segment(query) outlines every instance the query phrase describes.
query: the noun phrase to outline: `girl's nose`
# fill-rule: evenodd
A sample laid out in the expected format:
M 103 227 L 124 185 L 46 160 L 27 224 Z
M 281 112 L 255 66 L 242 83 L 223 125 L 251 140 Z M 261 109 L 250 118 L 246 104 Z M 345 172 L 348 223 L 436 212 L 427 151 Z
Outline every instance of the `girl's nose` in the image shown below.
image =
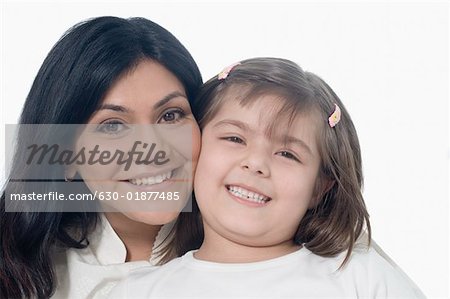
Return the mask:
M 242 161 L 240 167 L 245 171 L 249 171 L 252 173 L 262 177 L 266 177 L 270 176 L 270 169 L 268 159 L 264 153 L 253 152 L 249 152 L 245 158 Z

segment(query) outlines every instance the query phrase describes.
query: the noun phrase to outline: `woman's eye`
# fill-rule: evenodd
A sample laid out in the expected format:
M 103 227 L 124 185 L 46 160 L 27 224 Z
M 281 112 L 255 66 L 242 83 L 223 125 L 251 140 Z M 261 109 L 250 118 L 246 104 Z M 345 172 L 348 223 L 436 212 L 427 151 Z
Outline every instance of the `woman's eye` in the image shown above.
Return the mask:
M 242 144 L 244 143 L 243 139 L 240 138 L 236 136 L 231 136 L 229 137 L 225 137 L 222 139 L 235 143 Z
M 299 162 L 301 161 L 293 154 L 288 151 L 280 151 L 278 154 L 281 156 L 286 158 L 289 159 Z
M 164 113 L 160 119 L 159 123 L 175 123 L 179 121 L 185 117 L 186 115 L 186 114 L 183 110 L 179 109 L 173 109 L 165 112 Z
M 130 128 L 118 120 L 111 120 L 113 121 L 108 121 L 98 125 L 97 127 L 97 131 L 103 133 L 110 135 L 113 135 L 118 134 Z

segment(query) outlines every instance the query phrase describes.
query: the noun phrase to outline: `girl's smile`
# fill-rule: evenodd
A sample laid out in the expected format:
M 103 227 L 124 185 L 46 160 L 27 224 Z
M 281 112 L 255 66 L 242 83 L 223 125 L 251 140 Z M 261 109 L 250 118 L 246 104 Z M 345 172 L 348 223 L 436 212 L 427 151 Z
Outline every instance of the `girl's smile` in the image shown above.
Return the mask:
M 235 200 L 245 205 L 252 207 L 262 207 L 269 203 L 271 199 L 270 197 L 265 195 L 261 192 L 255 188 L 241 185 L 237 184 L 230 184 L 225 187 Z

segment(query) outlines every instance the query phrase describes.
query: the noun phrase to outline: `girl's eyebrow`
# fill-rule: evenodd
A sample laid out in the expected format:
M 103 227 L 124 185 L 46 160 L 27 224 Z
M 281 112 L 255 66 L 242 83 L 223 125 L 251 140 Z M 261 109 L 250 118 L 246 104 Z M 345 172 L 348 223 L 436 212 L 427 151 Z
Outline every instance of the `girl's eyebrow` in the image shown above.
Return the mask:
M 285 135 L 286 136 L 282 136 L 281 141 L 285 144 L 296 144 L 303 148 L 311 155 L 313 155 L 312 151 L 308 145 L 302 140 L 293 136 Z
M 280 143 L 282 143 L 286 145 L 289 144 L 296 144 L 303 148 L 311 155 L 313 155 L 311 148 L 307 145 L 307 143 L 300 139 L 296 137 L 288 135 L 283 135 L 278 139 Z M 245 123 L 241 121 L 232 119 L 225 119 L 216 123 L 213 127 L 216 128 L 225 125 L 231 125 L 237 127 L 242 130 L 247 132 L 252 131 L 250 127 Z
M 213 126 L 214 128 L 219 127 L 225 125 L 231 125 L 237 127 L 242 130 L 245 131 L 250 131 L 250 130 L 249 126 L 245 123 L 241 121 L 237 120 L 229 119 L 225 119 L 218 122 Z
M 165 96 L 160 100 L 153 105 L 153 109 L 157 109 L 163 106 L 175 98 L 180 97 L 186 98 L 186 95 L 179 91 L 174 91 Z M 126 113 L 130 113 L 134 111 L 130 109 L 120 105 L 108 104 L 104 104 L 99 107 L 98 111 L 101 110 L 112 110 L 117 112 Z

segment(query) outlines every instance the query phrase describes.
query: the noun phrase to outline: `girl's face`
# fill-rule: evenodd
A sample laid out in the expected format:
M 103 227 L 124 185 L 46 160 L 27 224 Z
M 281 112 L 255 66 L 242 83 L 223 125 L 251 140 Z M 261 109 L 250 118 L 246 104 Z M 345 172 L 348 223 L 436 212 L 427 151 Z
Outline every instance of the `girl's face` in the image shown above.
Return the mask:
M 319 171 L 320 159 L 316 139 L 316 135 L 319 125 L 315 122 L 312 114 L 297 116 L 290 128 L 286 120 L 276 116 L 280 108 L 280 101 L 274 96 L 264 96 L 253 103 L 244 107 L 236 100 L 227 95 L 223 100 L 224 104 L 213 119 L 204 127 L 202 134 L 202 148 L 194 181 L 194 188 L 197 201 L 202 214 L 206 239 L 227 240 L 239 244 L 249 246 L 271 246 L 279 244 L 293 244 L 292 240 L 300 221 L 308 208 L 312 207 L 314 192 Z M 266 133 L 267 124 L 275 118 L 277 122 L 274 134 L 269 137 Z
M 132 220 L 154 225 L 167 223 L 175 218 L 192 191 L 192 178 L 197 162 L 200 143 L 200 132 L 191 110 L 183 85 L 172 73 L 156 62 L 145 60 L 138 64 L 136 68 L 119 79 L 108 91 L 100 107 L 89 120 L 88 124 L 77 140 L 76 150 L 84 148 L 92 150 L 97 146 L 98 153 L 96 158 L 100 158 L 102 152 L 110 152 L 108 160 L 119 151 L 126 153 L 135 151 L 129 164 L 117 162 L 119 158 L 107 163 L 86 163 L 76 166 L 76 170 L 92 192 L 107 198 L 108 191 L 112 200 L 113 195 L 119 200 L 101 201 L 102 205 L 120 211 Z M 138 164 L 138 159 L 147 163 Z M 140 158 L 138 152 L 143 152 Z M 175 197 L 179 198 L 176 202 Z

